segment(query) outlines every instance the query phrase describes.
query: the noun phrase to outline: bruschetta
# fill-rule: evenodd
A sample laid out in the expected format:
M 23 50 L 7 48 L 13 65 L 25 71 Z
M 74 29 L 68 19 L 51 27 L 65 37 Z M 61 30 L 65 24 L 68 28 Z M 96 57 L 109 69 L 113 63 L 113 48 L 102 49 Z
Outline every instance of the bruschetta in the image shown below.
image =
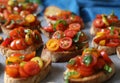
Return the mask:
M 42 51 L 41 57 L 42 59 L 46 59 L 51 58 L 52 62 L 63 62 L 67 61 L 71 58 L 73 57 L 77 54 L 81 54 L 81 53 L 84 48 L 88 47 L 88 43 L 86 34 L 84 32 L 80 31 L 76 32 L 78 31 L 70 30 L 65 30 L 64 32 L 62 31 L 57 31 L 53 34 L 52 38 L 48 40 Z
M 77 56 L 69 60 L 69 62 L 68 62 L 66 67 L 67 67 L 66 71 L 64 73 L 64 77 L 65 83 L 102 83 L 107 80 L 111 78 L 114 74 L 115 72 L 115 68 L 114 64 L 108 56 L 108 55 L 105 51 L 101 50 L 98 50 L 94 48 L 88 48 L 84 50 L 81 56 Z
M 97 33 L 95 37 L 94 37 L 92 41 L 92 45 L 93 47 L 98 49 L 101 50 L 102 49 L 106 51 L 109 55 L 114 54 L 116 53 L 116 49 L 119 45 L 120 47 L 120 36 L 119 38 L 120 34 L 120 29 L 117 29 L 113 27 L 109 27 L 108 29 L 101 30 L 101 31 Z
M 5 23 L 1 25 L 2 32 L 7 35 L 9 35 L 9 32 L 15 28 L 17 28 L 21 26 L 25 28 L 29 28 L 33 30 L 36 30 L 34 29 L 38 30 L 40 30 L 38 29 L 42 26 L 40 26 L 40 22 L 37 18 L 37 17 L 32 14 L 28 13 L 25 14 L 24 12 L 22 15 L 16 14 L 9 14 L 7 18 L 6 20 L 5 18 L 6 22 Z
M 91 35 L 95 35 L 96 33 L 102 29 L 104 29 L 108 28 L 108 27 L 113 25 L 117 22 L 119 21 L 118 17 L 113 13 L 109 15 L 101 14 L 97 14 L 95 19 L 93 21 L 91 25 L 90 32 Z
M 51 68 L 51 61 L 50 59 L 46 61 L 43 60 L 39 57 L 35 57 L 35 52 L 34 52 L 30 54 L 23 54 L 15 53 L 10 55 L 6 60 L 6 65 L 4 75 L 4 83 L 38 83 L 42 81 L 48 74 Z
M 64 30 L 69 27 L 70 24 L 75 23 L 79 24 L 79 28 L 82 29 L 84 28 L 84 24 L 82 18 L 81 17 L 74 14 L 70 11 L 61 10 L 61 9 L 55 6 L 51 6 L 47 7 L 44 13 L 45 20 L 47 21 L 49 25 L 47 26 L 42 26 L 44 27 L 40 28 L 41 30 L 44 34 L 48 34 L 48 35 L 56 31 L 56 29 L 59 29 L 57 28 L 58 26 L 60 30 L 60 26 L 61 27 L 63 27 L 61 29 Z
M 33 51 L 35 51 L 43 45 L 43 43 L 40 33 L 36 30 L 26 29 L 22 27 L 18 27 L 18 28 L 13 29 L 10 33 L 8 37 L 4 39 L 4 40 L 0 45 L 0 50 L 2 54 L 3 55 L 7 57 L 11 54 L 15 52 L 15 53 L 18 52 L 16 53 L 21 53 L 25 54 L 30 53 Z

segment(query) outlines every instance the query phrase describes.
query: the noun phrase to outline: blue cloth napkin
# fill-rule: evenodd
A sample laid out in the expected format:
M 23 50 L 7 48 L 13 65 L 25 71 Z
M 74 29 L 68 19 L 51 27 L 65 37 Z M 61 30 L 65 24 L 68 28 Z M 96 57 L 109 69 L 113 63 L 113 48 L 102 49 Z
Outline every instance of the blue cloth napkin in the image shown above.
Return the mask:
M 84 22 L 88 22 L 93 20 L 95 18 L 96 14 L 110 14 L 113 10 L 114 12 L 119 18 L 120 20 L 120 14 L 119 16 L 120 12 L 120 0 L 42 0 L 43 5 L 46 9 L 47 6 L 53 5 L 65 10 L 69 10 L 73 12 L 78 15 L 79 15 L 83 18 Z

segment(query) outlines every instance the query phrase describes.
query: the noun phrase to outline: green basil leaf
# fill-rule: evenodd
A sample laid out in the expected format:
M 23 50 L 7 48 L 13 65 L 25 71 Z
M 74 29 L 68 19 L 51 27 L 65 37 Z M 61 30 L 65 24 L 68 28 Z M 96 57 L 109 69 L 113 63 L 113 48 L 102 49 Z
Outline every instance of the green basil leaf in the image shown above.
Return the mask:
M 73 39 L 73 40 L 75 43 L 79 41 L 79 37 L 83 34 L 80 30 L 75 36 Z
M 114 27 L 112 25 L 110 28 L 110 34 L 113 35 L 114 33 Z
M 75 60 L 74 59 L 70 59 L 68 63 L 68 64 L 73 65 L 75 64 Z
M 56 26 L 61 23 L 66 26 L 67 24 L 68 23 L 64 20 L 57 20 L 55 24 L 53 26 L 54 30 L 56 30 Z
M 110 66 L 106 64 L 104 67 L 104 71 L 105 70 L 110 73 L 111 71 L 112 73 L 112 68 Z
M 109 25 L 108 20 L 107 22 L 107 18 L 103 13 L 102 17 L 102 21 L 107 25 Z
M 75 75 L 79 73 L 75 71 L 69 71 L 71 72 L 67 72 L 67 74 L 65 74 L 64 80 L 65 78 L 65 83 L 69 83 L 69 81 L 68 80 L 71 75 Z
M 83 62 L 84 62 L 86 66 L 90 66 L 89 65 L 92 61 L 93 59 L 91 55 L 88 55 L 83 58 Z

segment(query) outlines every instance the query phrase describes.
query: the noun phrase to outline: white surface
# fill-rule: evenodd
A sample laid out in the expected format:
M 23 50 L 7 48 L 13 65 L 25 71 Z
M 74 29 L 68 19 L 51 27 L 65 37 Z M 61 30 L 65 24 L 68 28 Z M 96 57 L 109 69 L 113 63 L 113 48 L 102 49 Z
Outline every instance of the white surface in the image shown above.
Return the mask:
M 63 76 L 63 72 L 64 72 L 66 68 L 65 67 L 66 63 L 52 63 L 52 68 L 49 74 L 48 75 L 41 83 L 64 83 Z M 110 57 L 115 64 L 116 69 L 116 73 L 115 74 L 111 79 L 104 83 L 120 83 L 120 59 L 117 59 L 119 58 L 115 55 L 113 55 L 111 56 Z M 3 82 L 4 74 L 4 69 L 5 65 L 4 67 L 5 58 L 1 55 L 0 56 L 0 83 L 5 83 Z M 89 33 L 90 24 L 87 24 L 85 30 L 84 28 L 84 33 L 85 31 L 88 36 L 89 38 L 89 42 L 92 38 L 92 37 Z M 43 41 L 46 42 L 47 40 L 45 36 L 43 35 L 42 34 Z M 0 34 L 0 35 L 4 36 L 1 34 Z

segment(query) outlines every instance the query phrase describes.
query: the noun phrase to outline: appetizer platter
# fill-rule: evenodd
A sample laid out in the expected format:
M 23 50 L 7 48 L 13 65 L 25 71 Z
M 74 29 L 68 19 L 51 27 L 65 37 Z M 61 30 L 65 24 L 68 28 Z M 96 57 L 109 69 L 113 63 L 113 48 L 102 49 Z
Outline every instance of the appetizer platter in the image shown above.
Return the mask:
M 54 6 L 47 7 L 42 18 L 47 22 L 46 26 L 41 26 L 43 21 L 33 14 L 36 10 L 37 6 L 33 6 L 35 10 L 28 11 L 26 12 L 27 9 L 25 8 L 20 11 L 14 11 L 14 6 L 18 5 L 19 0 L 13 3 L 9 2 L 9 5 L 4 4 L 6 7 L 0 10 L 1 20 L 5 20 L 0 22 L 0 26 L 2 31 L 0 34 L 1 38 L 0 47 L 0 82 L 3 83 L 82 83 L 93 83 L 97 82 L 114 83 L 120 83 L 120 76 L 119 72 L 120 66 L 119 67 L 120 59 L 116 55 L 120 55 L 120 32 L 118 26 L 117 28 L 113 26 L 114 22 L 118 22 L 118 18 L 113 14 L 107 17 L 104 15 L 97 16 L 97 18 L 104 19 L 105 24 L 103 24 L 105 28 L 104 30 L 100 29 L 95 33 L 95 37 L 92 37 L 90 27 L 94 25 L 91 23 L 84 24 L 82 18 L 69 11 L 66 11 Z M 113 54 L 107 50 L 103 49 L 98 49 L 93 43 L 104 46 L 111 46 Z M 105 25 L 108 20 L 111 26 Z M 11 11 L 7 11 L 10 7 Z M 21 11 L 25 11 L 21 15 Z M 111 56 L 107 55 L 111 54 Z M 105 37 L 104 39 L 103 34 Z M 107 36 L 104 35 L 107 34 Z M 7 0 L 10 1 L 12 0 Z

